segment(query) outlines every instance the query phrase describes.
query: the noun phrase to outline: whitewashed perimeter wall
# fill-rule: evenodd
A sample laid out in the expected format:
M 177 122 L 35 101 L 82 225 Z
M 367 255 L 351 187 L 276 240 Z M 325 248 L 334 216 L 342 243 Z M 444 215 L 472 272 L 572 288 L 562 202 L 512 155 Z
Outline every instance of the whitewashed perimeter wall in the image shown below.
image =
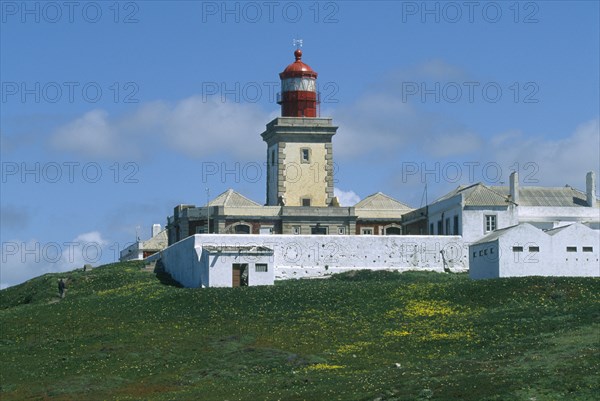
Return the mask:
M 206 260 L 201 260 L 202 253 L 202 249 L 197 243 L 194 237 L 188 237 L 168 247 L 163 250 L 148 257 L 145 261 L 155 261 L 162 258 L 163 265 L 166 271 L 178 282 L 185 287 L 198 287 L 203 282 L 208 282 L 208 272 L 206 268 Z
M 443 272 L 444 262 L 440 251 L 444 252 L 447 267 L 455 272 L 468 271 L 468 251 L 460 236 L 332 236 L 292 235 L 236 235 L 204 234 L 193 236 L 196 248 L 206 245 L 219 246 L 236 246 L 259 245 L 274 249 L 273 263 L 275 267 L 275 279 L 282 279 L 308 277 L 320 277 L 340 272 L 359 269 L 384 270 L 427 270 Z M 248 256 L 247 263 L 254 263 L 253 257 Z M 232 262 L 239 263 L 239 259 Z

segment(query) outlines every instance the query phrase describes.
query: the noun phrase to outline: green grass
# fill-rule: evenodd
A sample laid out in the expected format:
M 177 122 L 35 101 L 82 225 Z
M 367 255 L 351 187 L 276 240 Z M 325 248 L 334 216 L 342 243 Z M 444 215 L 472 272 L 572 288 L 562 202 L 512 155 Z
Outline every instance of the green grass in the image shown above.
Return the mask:
M 91 271 L 49 274 L 0 292 L 0 400 L 10 400 L 388 400 L 596 400 L 600 390 L 598 375 L 600 371 L 600 279 L 529 278 L 471 281 L 467 276 L 430 273 L 351 272 L 324 280 L 297 280 L 278 282 L 275 286 L 228 289 L 185 289 L 163 284 L 154 274 L 142 271 L 140 262 L 107 265 Z M 57 277 L 70 277 L 66 299 L 57 299 Z

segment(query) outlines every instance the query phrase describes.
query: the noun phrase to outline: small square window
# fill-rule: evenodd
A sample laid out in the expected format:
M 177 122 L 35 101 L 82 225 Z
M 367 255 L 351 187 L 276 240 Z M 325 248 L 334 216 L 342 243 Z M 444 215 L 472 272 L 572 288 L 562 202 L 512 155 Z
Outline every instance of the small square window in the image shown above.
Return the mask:
M 255 272 L 267 272 L 268 270 L 268 265 L 266 264 L 261 264 L 257 263 L 256 265 L 255 263 Z
M 309 198 L 302 198 L 302 206 L 305 207 L 310 207 L 311 205 L 311 199 Z
M 593 252 L 593 247 L 586 247 L 585 245 L 582 249 L 583 252 Z
M 539 246 L 530 246 L 529 248 L 529 252 L 539 252 L 540 249 Z
M 577 252 L 577 247 L 575 246 L 567 246 L 566 249 L 567 252 Z
M 346 233 L 346 228 L 344 227 L 338 227 L 338 234 L 341 235 L 345 235 Z
M 299 235 L 301 232 L 301 227 L 299 226 L 293 226 L 292 229 L 293 234 L 295 235 Z

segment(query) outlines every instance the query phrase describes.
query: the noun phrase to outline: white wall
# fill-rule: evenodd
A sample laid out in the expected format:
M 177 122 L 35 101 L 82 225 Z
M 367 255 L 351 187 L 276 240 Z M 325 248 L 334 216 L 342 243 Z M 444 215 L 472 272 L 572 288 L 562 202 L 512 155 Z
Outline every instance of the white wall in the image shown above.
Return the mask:
M 273 263 L 275 267 L 275 279 L 324 276 L 339 272 L 357 269 L 429 270 L 443 271 L 443 263 L 440 253 L 442 249 L 445 253 L 448 267 L 455 271 L 466 271 L 468 267 L 468 254 L 460 236 L 323 236 L 301 235 L 228 235 L 206 234 L 193 236 L 199 245 L 262 245 L 274 250 Z M 241 262 L 226 259 L 226 263 L 255 263 L 247 257 L 243 257 Z
M 463 210 L 462 215 L 462 235 L 465 243 L 471 243 L 477 241 L 487 234 L 485 231 L 485 215 L 495 215 L 496 219 L 497 229 L 509 227 L 518 224 L 518 219 L 514 211 L 514 206 L 509 206 L 506 208 L 488 208 L 474 209 L 473 207 Z
M 496 240 L 480 244 L 474 244 L 469 247 L 469 264 L 470 268 L 469 273 L 470 278 L 475 279 L 480 279 L 495 278 L 499 277 L 499 248 L 498 241 Z
M 262 285 L 273 285 L 275 278 L 275 267 L 273 263 L 273 255 L 268 256 L 264 256 L 258 257 L 254 263 L 250 263 L 249 268 L 249 286 Z M 257 263 L 267 264 L 267 272 L 257 272 L 255 269 Z
M 152 255 L 147 260 L 155 260 L 160 258 L 165 270 L 177 281 L 184 286 L 193 288 L 198 287 L 204 284 L 203 280 L 206 280 L 206 274 L 202 275 L 202 269 L 203 263 L 201 263 L 202 248 L 195 240 L 194 236 L 190 236 L 168 247 L 156 254 Z
M 528 224 L 521 224 L 500 237 L 498 241 L 500 249 L 499 273 L 499 277 L 542 276 L 549 276 L 556 275 L 554 271 L 550 268 L 553 262 L 551 237 L 540 230 Z M 518 246 L 523 248 L 523 252 L 515 252 L 513 247 Z M 539 247 L 539 252 L 532 251 L 532 247 Z
M 470 248 L 470 277 L 474 279 L 502 277 L 545 276 L 600 276 L 600 232 L 579 224 L 573 224 L 552 236 L 526 223 L 510 229 L 500 235 L 497 239 L 483 243 L 473 244 Z M 566 252 L 566 246 L 577 246 L 577 252 Z M 593 252 L 583 252 L 583 246 L 592 247 Z M 516 252 L 513 247 L 523 247 L 523 252 Z M 532 247 L 539 247 L 539 252 L 532 251 Z M 487 255 L 480 256 L 480 252 L 486 251 Z
M 573 224 L 552 236 L 553 248 L 553 259 L 552 268 L 556 273 L 556 275 L 581 276 L 592 276 L 596 277 L 600 276 L 600 232 L 589 228 L 581 224 Z M 577 248 L 576 252 L 566 252 L 567 246 L 574 246 Z M 583 247 L 591 247 L 593 252 L 583 252 Z
M 233 280 L 232 269 L 232 264 L 237 263 L 248 263 L 248 286 L 263 285 L 273 285 L 275 276 L 272 255 L 240 255 L 237 253 L 221 253 L 217 254 L 211 253 L 209 254 L 205 251 L 204 253 L 208 255 L 208 260 L 207 271 L 210 278 L 205 285 L 212 287 L 232 287 Z M 267 264 L 267 272 L 256 272 L 255 265 L 261 263 Z
M 536 223 L 550 223 L 554 227 L 561 226 L 575 222 L 590 222 L 597 225 L 600 220 L 600 209 L 589 207 L 542 207 L 518 206 L 519 222 L 527 222 L 536 225 Z

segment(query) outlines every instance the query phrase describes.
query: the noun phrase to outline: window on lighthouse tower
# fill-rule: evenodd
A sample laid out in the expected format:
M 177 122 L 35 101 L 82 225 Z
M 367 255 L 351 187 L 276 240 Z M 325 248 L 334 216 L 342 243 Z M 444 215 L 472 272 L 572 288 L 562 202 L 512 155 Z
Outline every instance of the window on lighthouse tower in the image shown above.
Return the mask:
M 301 151 L 301 159 L 302 163 L 310 163 L 310 149 L 308 148 L 302 148 Z

